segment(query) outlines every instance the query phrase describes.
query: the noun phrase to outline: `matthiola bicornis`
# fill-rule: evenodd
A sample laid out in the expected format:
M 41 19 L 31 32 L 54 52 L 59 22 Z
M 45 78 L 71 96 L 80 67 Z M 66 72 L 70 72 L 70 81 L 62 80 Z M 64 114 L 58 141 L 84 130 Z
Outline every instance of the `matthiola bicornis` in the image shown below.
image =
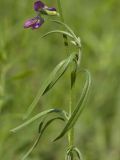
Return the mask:
M 37 13 L 38 15 L 35 17 L 31 19 L 28 19 L 24 24 L 24 28 L 29 28 L 36 29 L 40 27 L 44 22 L 44 19 L 40 16 L 43 15 L 47 15 L 54 16 L 59 15 L 56 10 L 57 9 L 53 7 L 49 7 L 46 5 L 41 1 L 36 1 L 34 4 L 34 9 Z

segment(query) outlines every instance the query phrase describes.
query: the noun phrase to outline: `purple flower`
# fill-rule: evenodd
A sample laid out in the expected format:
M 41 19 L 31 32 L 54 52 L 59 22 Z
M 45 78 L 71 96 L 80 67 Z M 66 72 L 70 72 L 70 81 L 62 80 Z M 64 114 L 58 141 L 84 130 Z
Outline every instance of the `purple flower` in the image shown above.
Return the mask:
M 57 11 L 56 13 L 56 8 L 52 7 L 49 7 L 42 2 L 40 1 L 36 1 L 34 4 L 34 10 L 38 12 L 41 12 L 42 14 L 51 15 L 58 15 Z
M 24 23 L 24 28 L 29 28 L 36 29 L 40 27 L 44 22 L 44 20 L 41 16 L 42 14 L 47 15 L 53 16 L 54 15 L 59 15 L 56 10 L 57 9 L 53 7 L 49 7 L 47 6 L 42 2 L 38 0 L 38 2 L 37 0 L 34 4 L 34 10 L 39 13 L 37 15 L 35 18 L 29 19 Z
M 24 28 L 29 28 L 36 29 L 40 27 L 44 22 L 44 19 L 39 16 L 36 17 L 31 19 L 28 19 L 24 24 Z
M 40 1 L 36 1 L 34 4 L 34 9 L 35 11 L 39 11 L 44 8 L 45 8 L 45 4 L 44 3 Z

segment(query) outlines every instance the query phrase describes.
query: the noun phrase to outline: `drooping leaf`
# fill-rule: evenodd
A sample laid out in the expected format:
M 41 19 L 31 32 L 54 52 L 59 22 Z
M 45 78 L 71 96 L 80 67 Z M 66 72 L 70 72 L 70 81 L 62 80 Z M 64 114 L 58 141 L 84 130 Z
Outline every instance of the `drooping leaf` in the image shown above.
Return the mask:
M 77 37 L 71 28 L 66 24 L 60 21 L 56 20 L 53 20 L 51 21 L 59 24 L 65 27 L 68 31 L 68 33 L 69 31 L 71 35 L 75 38 L 77 38 Z
M 75 54 L 76 53 L 72 54 L 66 59 L 62 61 L 56 66 L 52 72 L 48 77 L 39 90 L 31 105 L 29 107 L 27 112 L 24 117 L 25 120 L 31 113 L 37 104 L 41 97 L 42 96 L 48 92 L 55 84 L 59 79 L 65 72 L 67 69 L 69 65 L 73 60 L 75 58 Z
M 61 67 L 58 71 L 57 69 L 57 73 L 56 76 L 46 89 L 44 93 L 46 93 L 46 91 L 50 90 L 59 79 L 60 77 L 61 79 L 61 77 L 65 72 L 68 67 L 68 65 L 72 62 L 75 57 L 75 54 L 72 54 L 74 55 L 70 57 L 72 58 L 68 59 L 68 61 L 66 61 L 66 63 L 62 66 Z
M 78 43 L 76 44 L 79 44 L 80 48 L 81 46 L 80 37 L 77 37 L 76 35 L 70 27 L 66 24 L 60 21 L 54 20 L 51 21 L 59 24 L 65 27 L 70 34 L 74 37 L 74 41 Z
M 54 33 L 58 33 L 63 34 L 73 39 L 75 38 L 68 32 L 60 30 L 54 30 L 49 32 L 48 32 L 41 37 L 41 38 L 45 37 Z
M 59 115 L 64 116 L 62 117 L 66 118 L 66 112 L 62 110 L 56 109 L 51 109 L 41 112 L 30 119 L 23 123 L 17 127 L 11 130 L 11 132 L 15 132 L 25 127 L 35 121 L 43 117 L 44 116 L 45 116 L 51 113 L 57 113 Z
M 57 117 L 53 118 L 48 121 L 47 122 L 44 126 L 43 128 L 43 124 L 41 128 L 41 123 L 39 127 L 39 132 L 41 135 L 42 136 L 44 132 L 47 128 L 53 121 L 58 120 L 65 121 L 65 119 L 61 117 Z
M 38 144 L 41 137 L 41 134 L 39 134 L 38 137 L 32 146 L 28 151 L 23 157 L 21 160 L 25 160 L 27 158 L 37 145 Z
M 82 91 L 82 93 L 76 107 L 75 108 L 73 112 L 66 125 L 60 134 L 54 141 L 55 141 L 63 137 L 75 124 L 77 120 L 82 112 L 84 108 L 84 105 L 86 98 L 87 97 L 91 82 L 91 78 L 90 73 L 86 70 L 83 71 L 85 72 L 87 76 L 86 81 L 84 87 Z
M 40 140 L 43 134 L 47 128 L 52 122 L 56 120 L 60 120 L 64 121 L 65 119 L 61 117 L 57 117 L 53 118 L 46 122 L 46 123 L 43 127 L 44 122 L 42 121 L 39 126 L 39 133 L 38 137 L 34 143 L 33 145 L 24 156 L 22 159 L 23 160 L 25 160 L 31 153 L 35 147 L 36 147 Z
M 11 132 L 15 132 L 19 130 L 33 122 L 42 117 L 50 113 L 55 112 L 55 109 L 51 109 L 41 112 L 33 117 L 29 120 L 23 123 L 17 127 L 11 130 Z

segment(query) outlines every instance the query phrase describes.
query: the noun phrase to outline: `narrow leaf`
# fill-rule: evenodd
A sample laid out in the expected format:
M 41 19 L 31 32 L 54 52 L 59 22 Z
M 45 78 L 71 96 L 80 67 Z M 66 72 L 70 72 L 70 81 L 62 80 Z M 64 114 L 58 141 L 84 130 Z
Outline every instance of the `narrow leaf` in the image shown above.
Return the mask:
M 37 139 L 34 143 L 33 145 L 24 156 L 22 159 L 23 160 L 24 160 L 30 155 L 33 150 L 38 144 L 44 132 L 51 123 L 56 120 L 60 120 L 64 121 L 66 119 L 59 117 L 55 117 L 57 118 L 53 118 L 48 121 L 44 126 L 43 128 L 43 121 L 40 123 L 39 128 L 39 134 Z
M 64 73 L 67 69 L 69 65 L 73 60 L 75 56 L 75 54 L 70 55 L 67 59 L 66 59 L 62 61 L 57 65 L 53 71 L 46 80 L 41 87 L 38 92 L 32 103 L 29 107 L 27 112 L 24 117 L 25 120 L 31 113 L 37 104 L 41 97 L 42 96 L 48 92 L 55 84 Z
M 51 21 L 59 24 L 65 27 L 71 34 L 74 38 L 78 38 L 77 37 L 71 28 L 66 24 L 60 21 L 54 20 Z
M 53 121 L 58 120 L 65 121 L 65 119 L 61 117 L 57 117 L 53 118 L 48 121 L 47 122 L 41 130 L 39 130 L 39 132 L 41 135 L 42 136 L 44 132 L 47 128 Z
M 91 82 L 91 78 L 90 74 L 86 69 L 85 72 L 87 76 L 87 77 L 84 87 L 82 91 L 82 93 L 78 102 L 78 103 L 73 112 L 66 125 L 60 134 L 54 141 L 55 141 L 63 137 L 75 124 L 77 120 L 82 112 L 84 108 L 84 105 L 83 105 L 85 101 L 88 94 L 88 93 L 90 86 Z
M 41 37 L 42 38 L 43 38 L 54 33 L 58 33 L 66 35 L 71 38 L 74 39 L 74 37 L 69 33 L 65 31 L 58 30 L 55 30 L 48 32 Z
M 41 112 L 33 117 L 29 120 L 25 122 L 17 127 L 11 130 L 11 132 L 15 132 L 23 128 L 24 127 L 25 127 L 38 119 L 50 113 L 55 112 L 56 112 L 56 109 L 51 109 Z
M 23 123 L 17 127 L 11 130 L 11 132 L 15 132 L 25 127 L 35 121 L 43 117 L 43 116 L 47 116 L 45 115 L 52 113 L 57 113 L 59 115 L 64 116 L 62 117 L 66 118 L 66 112 L 62 110 L 56 109 L 51 109 L 41 112 L 33 117 L 27 121 Z
M 56 71 L 57 73 L 54 79 L 53 80 L 46 89 L 45 92 L 46 94 L 46 91 L 50 90 L 54 85 L 61 77 L 65 72 L 68 67 L 68 65 L 72 62 L 75 57 L 75 52 L 74 54 L 70 56 L 64 65 L 63 66 L 62 65 L 60 69 Z
M 39 134 L 37 139 L 36 140 L 33 145 L 24 156 L 22 159 L 23 160 L 25 160 L 31 153 L 37 145 L 38 144 L 41 137 L 41 134 Z
M 66 24 L 60 21 L 54 20 L 51 21 L 59 24 L 60 24 L 65 27 L 68 31 L 69 32 L 71 32 L 69 33 L 73 36 L 75 43 L 76 41 L 78 45 L 79 43 L 79 47 L 81 47 L 80 37 L 78 38 L 71 28 Z

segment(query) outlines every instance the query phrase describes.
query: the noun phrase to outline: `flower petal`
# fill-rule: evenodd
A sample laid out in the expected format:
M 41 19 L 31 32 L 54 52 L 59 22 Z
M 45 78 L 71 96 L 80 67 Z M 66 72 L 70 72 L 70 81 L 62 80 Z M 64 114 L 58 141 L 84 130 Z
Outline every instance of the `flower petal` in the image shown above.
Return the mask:
M 38 29 L 40 27 L 42 27 L 40 26 L 44 23 L 44 19 L 41 18 L 39 19 L 38 20 L 32 27 L 32 29 Z
M 36 16 L 35 18 L 29 19 L 24 23 L 24 28 L 29 28 L 33 26 L 33 23 L 34 25 L 37 21 Z
M 45 4 L 41 1 L 36 1 L 34 4 L 34 9 L 35 11 L 39 11 L 45 7 Z
M 44 19 L 42 17 L 38 16 L 37 17 L 30 19 L 27 20 L 24 24 L 24 28 L 29 28 L 36 29 L 40 27 L 44 22 Z

